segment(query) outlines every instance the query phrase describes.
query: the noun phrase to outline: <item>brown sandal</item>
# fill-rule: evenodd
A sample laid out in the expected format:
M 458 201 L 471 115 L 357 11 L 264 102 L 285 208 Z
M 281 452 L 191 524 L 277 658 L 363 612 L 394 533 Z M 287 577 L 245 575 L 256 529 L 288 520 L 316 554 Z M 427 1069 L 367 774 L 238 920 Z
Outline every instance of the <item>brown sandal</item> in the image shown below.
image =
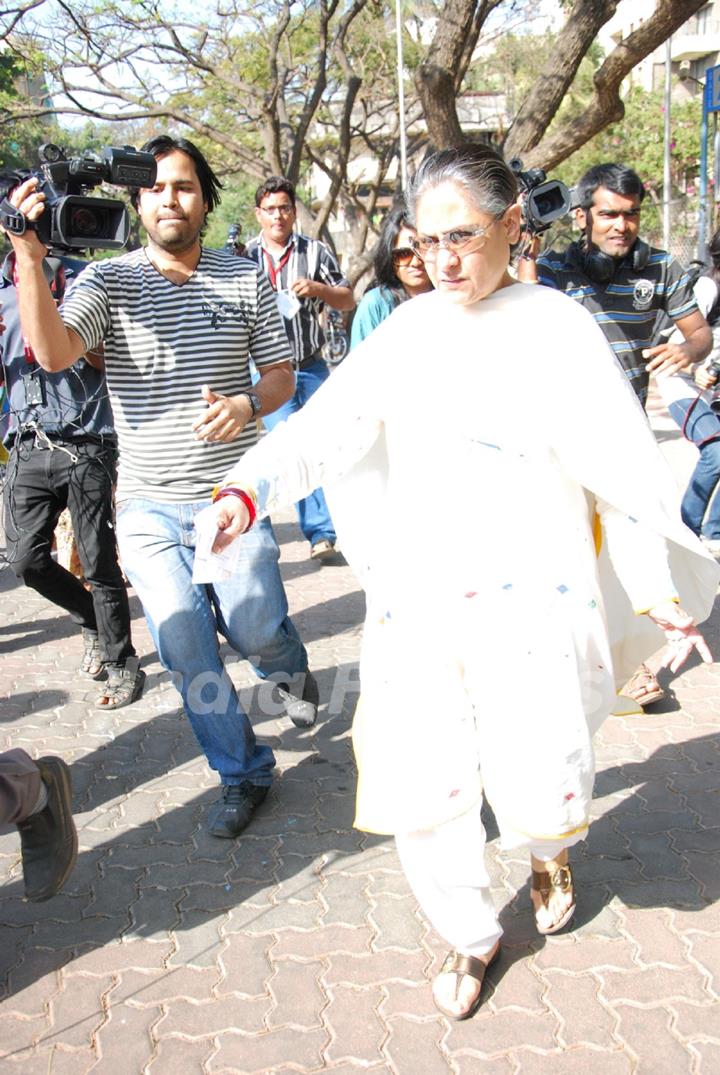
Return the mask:
M 452 1020 L 461 1021 L 471 1017 L 477 1010 L 480 1004 L 482 992 L 482 986 L 487 970 L 498 958 L 500 954 L 500 943 L 498 942 L 489 957 L 482 958 L 465 955 L 452 951 L 448 953 L 440 969 L 439 974 L 452 973 L 456 974 L 455 1000 L 458 996 L 461 978 L 467 976 L 478 982 L 479 986 L 477 995 L 466 1009 L 459 1013 L 453 1012 L 440 1003 L 433 992 L 434 1003 L 441 1013 Z
M 572 896 L 572 903 L 559 919 L 548 927 L 541 927 L 538 922 L 536 912 L 535 919 L 537 931 L 543 935 L 548 935 L 556 933 L 565 927 L 571 920 L 575 913 L 576 903 L 571 869 L 568 863 L 557 867 L 550 872 L 532 870 L 532 890 L 540 895 L 542 907 L 547 908 L 550 902 L 549 897 L 553 891 L 570 892 Z

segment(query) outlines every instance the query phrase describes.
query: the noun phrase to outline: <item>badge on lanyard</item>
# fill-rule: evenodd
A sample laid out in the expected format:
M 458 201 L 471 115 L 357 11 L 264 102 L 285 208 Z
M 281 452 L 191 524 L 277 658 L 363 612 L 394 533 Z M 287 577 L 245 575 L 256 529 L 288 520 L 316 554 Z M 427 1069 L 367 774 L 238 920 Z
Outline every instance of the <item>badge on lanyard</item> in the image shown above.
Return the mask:
M 299 298 L 294 292 L 287 290 L 278 290 L 276 293 L 276 300 L 278 309 L 281 315 L 286 319 L 290 320 L 297 314 L 300 309 L 301 304 Z

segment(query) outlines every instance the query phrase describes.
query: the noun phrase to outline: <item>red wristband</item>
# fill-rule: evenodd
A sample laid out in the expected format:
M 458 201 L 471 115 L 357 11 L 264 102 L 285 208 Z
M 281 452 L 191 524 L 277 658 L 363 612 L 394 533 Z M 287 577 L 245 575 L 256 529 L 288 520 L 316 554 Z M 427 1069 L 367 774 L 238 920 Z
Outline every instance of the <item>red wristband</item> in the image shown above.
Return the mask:
M 226 496 L 232 496 L 241 500 L 247 509 L 249 516 L 249 521 L 242 533 L 248 532 L 255 523 L 257 516 L 257 509 L 256 504 L 252 496 L 246 491 L 236 487 L 230 486 L 226 486 L 217 491 L 213 497 L 213 504 Z

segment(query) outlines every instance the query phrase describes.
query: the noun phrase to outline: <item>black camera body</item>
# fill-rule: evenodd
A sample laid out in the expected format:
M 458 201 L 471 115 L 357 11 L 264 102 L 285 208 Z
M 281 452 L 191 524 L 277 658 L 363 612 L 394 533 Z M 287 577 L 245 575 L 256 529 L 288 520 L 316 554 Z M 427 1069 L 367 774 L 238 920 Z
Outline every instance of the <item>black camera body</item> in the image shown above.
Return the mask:
M 523 194 L 522 203 L 523 223 L 526 230 L 533 234 L 538 235 L 547 230 L 553 222 L 567 214 L 571 208 L 571 195 L 569 189 L 559 180 L 548 180 L 543 169 L 536 168 L 523 171 L 521 158 L 513 158 L 508 163 L 516 178 Z
M 4 177 L 0 192 L 5 199 L 0 207 L 0 223 L 10 232 L 21 235 L 26 228 L 34 229 L 43 243 L 52 249 L 64 252 L 84 250 L 121 249 L 127 242 L 130 227 L 128 210 L 121 200 L 87 197 L 87 191 L 104 182 L 129 188 L 150 187 L 155 183 L 157 167 L 153 156 L 130 147 L 105 147 L 99 156 L 87 150 L 81 157 L 67 158 L 60 147 L 49 142 L 39 148 L 40 168 L 33 172 L 17 172 L 11 177 Z M 7 200 L 9 192 L 31 175 L 39 178 L 38 188 L 45 196 L 45 210 L 36 222 L 30 222 L 13 208 Z

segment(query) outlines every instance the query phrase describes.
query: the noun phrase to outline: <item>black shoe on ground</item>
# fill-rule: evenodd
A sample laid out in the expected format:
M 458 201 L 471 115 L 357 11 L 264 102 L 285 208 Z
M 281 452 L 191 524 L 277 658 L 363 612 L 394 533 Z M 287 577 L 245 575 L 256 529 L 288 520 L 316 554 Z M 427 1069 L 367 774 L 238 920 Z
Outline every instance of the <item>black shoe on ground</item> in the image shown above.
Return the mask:
M 238 785 L 222 785 L 222 797 L 211 807 L 208 817 L 208 831 L 213 836 L 221 838 L 234 838 L 244 830 L 250 821 L 254 812 L 266 798 L 269 787 L 256 785 L 246 781 Z
M 71 872 L 77 857 L 77 833 L 72 815 L 72 796 L 70 772 L 68 766 L 57 756 L 39 758 L 36 762 L 47 790 L 48 800 L 44 809 L 32 815 L 18 824 L 21 846 L 26 899 L 33 902 L 46 901 L 57 894 Z
M 319 701 L 319 690 L 317 682 L 311 672 L 307 671 L 304 675 L 302 691 L 300 696 L 291 692 L 290 685 L 286 683 L 278 684 L 275 689 L 275 694 L 283 706 L 285 715 L 289 717 L 294 725 L 299 728 L 308 728 L 313 726 L 316 720 Z

